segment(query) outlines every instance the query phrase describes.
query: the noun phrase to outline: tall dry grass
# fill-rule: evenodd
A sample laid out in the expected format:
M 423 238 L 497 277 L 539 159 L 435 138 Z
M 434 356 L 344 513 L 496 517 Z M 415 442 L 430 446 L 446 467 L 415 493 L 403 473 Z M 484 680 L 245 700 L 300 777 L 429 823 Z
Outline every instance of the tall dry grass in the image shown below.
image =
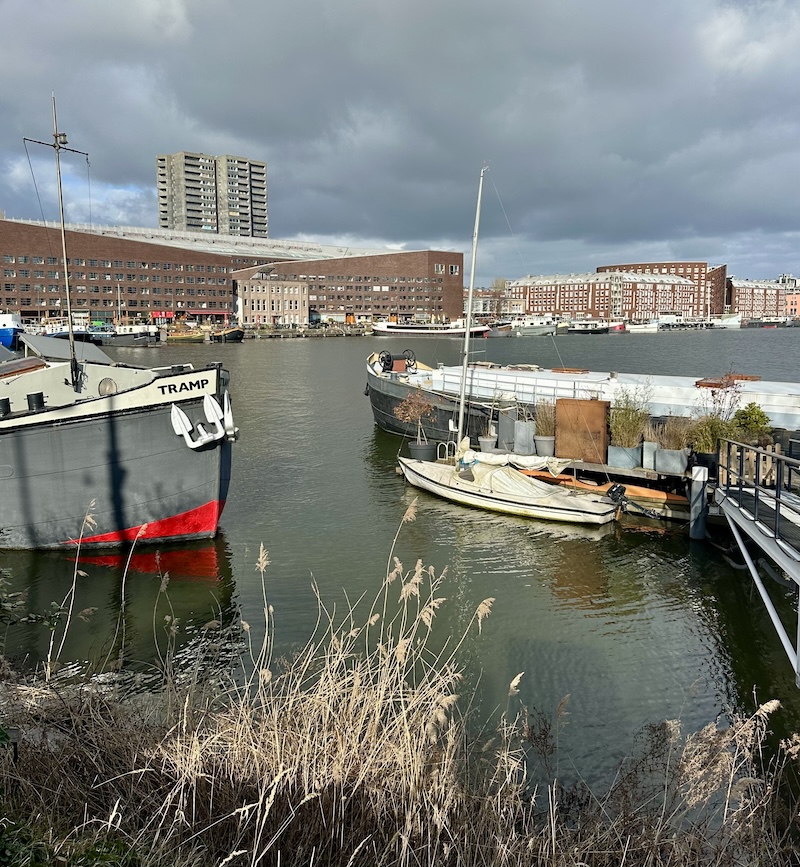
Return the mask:
M 103 851 L 105 863 L 155 865 L 460 865 L 579 867 L 662 865 L 789 865 L 797 862 L 792 837 L 796 812 L 780 790 L 800 751 L 797 736 L 768 761 L 761 751 L 776 701 L 761 705 L 754 714 L 684 735 L 675 721 L 647 728 L 607 791 L 596 793 L 582 785 L 563 787 L 553 773 L 566 700 L 550 716 L 519 705 L 520 673 L 509 682 L 508 707 L 491 733 L 475 730 L 461 709 L 470 706 L 459 658 L 466 633 L 443 642 L 434 635 L 446 577 L 419 562 L 409 571 L 392 555 L 379 593 L 337 615 L 318 598 L 318 625 L 310 642 L 289 661 L 273 657 L 273 613 L 264 590 L 264 639 L 256 644 L 248 624 L 240 624 L 243 649 L 239 668 L 223 681 L 184 671 L 180 679 L 166 657 L 159 692 L 121 691 L 118 681 L 94 681 L 64 689 L 53 681 L 24 685 L 7 680 L 0 685 L 0 725 L 20 727 L 19 758 L 1 747 L 3 815 L 36 830 L 55 863 L 94 864 L 86 853 Z M 487 598 L 476 609 L 466 632 L 479 631 L 494 602 Z M 262 547 L 257 565 L 264 586 L 270 560 Z M 415 520 L 415 504 L 403 521 Z M 207 642 L 222 641 L 210 629 Z

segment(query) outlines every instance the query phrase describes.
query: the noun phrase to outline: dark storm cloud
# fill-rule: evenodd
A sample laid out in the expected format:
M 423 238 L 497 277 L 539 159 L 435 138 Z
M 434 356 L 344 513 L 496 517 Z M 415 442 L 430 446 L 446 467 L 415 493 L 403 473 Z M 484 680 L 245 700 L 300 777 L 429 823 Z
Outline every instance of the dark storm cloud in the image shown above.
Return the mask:
M 387 2 L 298 0 L 290 4 L 211 0 L 0 0 L 0 206 L 9 217 L 41 217 L 21 138 L 50 139 L 50 93 L 56 91 L 60 123 L 74 146 L 91 154 L 91 188 L 79 158 L 68 163 L 68 219 L 98 223 L 155 224 L 155 154 L 183 150 L 236 154 L 268 162 L 270 231 L 275 238 L 345 239 L 351 246 L 467 249 L 472 233 L 478 173 L 484 160 L 490 163 L 482 217 L 479 285 L 500 277 L 592 269 L 601 263 L 670 257 L 725 261 L 738 276 L 766 277 L 797 270 L 798 204 L 800 17 L 791 2 L 713 2 L 709 0 L 561 0 L 501 0 L 493 5 L 466 0 Z M 30 147 L 46 217 L 53 218 L 52 154 Z

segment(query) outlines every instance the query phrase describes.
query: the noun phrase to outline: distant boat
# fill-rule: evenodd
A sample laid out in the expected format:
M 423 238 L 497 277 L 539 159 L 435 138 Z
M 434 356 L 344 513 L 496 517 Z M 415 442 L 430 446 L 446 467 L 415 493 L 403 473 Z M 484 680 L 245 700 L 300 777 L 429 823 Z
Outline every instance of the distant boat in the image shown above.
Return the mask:
M 626 331 L 625 323 L 621 321 L 593 320 L 578 320 L 571 323 L 566 330 L 568 334 L 598 334 L 623 333 Z
M 556 333 L 557 325 L 556 321 L 549 317 L 526 316 L 502 320 L 490 324 L 490 330 L 487 337 L 500 337 L 513 336 L 517 337 L 532 336 L 544 336 Z
M 0 313 L 0 345 L 9 349 L 16 349 L 17 338 L 25 329 L 20 315 L 15 313 L 8 312 L 6 313 Z
M 455 320 L 447 323 L 425 322 L 396 322 L 384 321 L 374 322 L 372 326 L 372 333 L 377 336 L 417 336 L 428 337 L 435 336 L 464 338 L 467 328 L 464 320 Z M 476 324 L 470 326 L 470 336 L 486 336 L 490 330 L 489 325 Z
M 243 341 L 245 333 L 243 328 L 236 326 L 232 326 L 210 331 L 210 338 L 211 342 L 227 343 L 238 343 Z
M 175 330 L 168 333 L 166 339 L 168 343 L 202 343 L 206 341 L 206 334 L 202 331 L 194 329 L 188 329 L 184 330 Z
M 157 325 L 141 324 L 132 324 L 130 325 L 123 325 L 99 327 L 90 327 L 89 332 L 91 342 L 101 346 L 133 347 L 158 345 L 161 341 L 160 329 Z
M 626 330 L 631 333 L 656 333 L 659 329 L 659 324 L 657 319 L 651 319 L 647 321 L 629 322 L 625 323 Z
M 526 316 L 516 318 L 511 320 L 511 329 L 513 334 L 518 337 L 531 336 L 544 336 L 555 334 L 557 329 L 557 322 L 550 317 L 544 316 Z

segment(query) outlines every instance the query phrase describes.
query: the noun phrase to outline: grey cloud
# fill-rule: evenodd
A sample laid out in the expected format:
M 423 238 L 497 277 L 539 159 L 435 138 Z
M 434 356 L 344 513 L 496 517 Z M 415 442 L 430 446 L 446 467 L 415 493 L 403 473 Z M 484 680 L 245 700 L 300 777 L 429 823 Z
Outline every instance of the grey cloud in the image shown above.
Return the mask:
M 769 277 L 797 267 L 799 111 L 797 105 L 800 23 L 794 4 L 775 0 L 756 4 L 705 0 L 642 3 L 637 0 L 502 0 L 490 6 L 470 0 L 320 3 L 265 4 L 250 0 L 131 0 L 123 5 L 93 0 L 25 2 L 1 0 L 4 25 L 0 40 L 0 206 L 10 216 L 39 218 L 21 139 L 50 137 L 50 91 L 57 92 L 60 122 L 75 147 L 91 152 L 91 215 L 96 222 L 155 224 L 155 154 L 183 150 L 239 154 L 268 162 L 271 233 L 276 237 L 345 237 L 375 244 L 467 250 L 471 238 L 478 173 L 485 160 L 491 167 L 482 218 L 480 281 L 538 273 L 586 270 L 604 262 L 673 256 L 720 260 L 739 276 Z M 88 216 L 90 201 L 76 168 L 72 208 Z M 47 160 L 36 161 L 46 176 Z

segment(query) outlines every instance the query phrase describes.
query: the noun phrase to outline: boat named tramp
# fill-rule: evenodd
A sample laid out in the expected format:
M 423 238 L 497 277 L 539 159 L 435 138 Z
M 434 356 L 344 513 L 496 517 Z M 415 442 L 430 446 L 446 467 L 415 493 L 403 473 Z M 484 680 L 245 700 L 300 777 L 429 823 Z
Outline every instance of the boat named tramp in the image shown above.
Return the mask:
M 76 345 L 73 359 L 67 340 L 22 335 L 26 355 L 18 358 L 8 353 L 0 365 L 0 465 L 4 478 L 4 495 L 0 503 L 0 548 L 51 548 L 76 545 L 111 546 L 133 541 L 152 542 L 214 537 L 228 493 L 231 470 L 231 446 L 236 437 L 228 389 L 229 375 L 218 363 L 198 368 L 188 365 L 150 368 L 116 364 L 91 342 Z

